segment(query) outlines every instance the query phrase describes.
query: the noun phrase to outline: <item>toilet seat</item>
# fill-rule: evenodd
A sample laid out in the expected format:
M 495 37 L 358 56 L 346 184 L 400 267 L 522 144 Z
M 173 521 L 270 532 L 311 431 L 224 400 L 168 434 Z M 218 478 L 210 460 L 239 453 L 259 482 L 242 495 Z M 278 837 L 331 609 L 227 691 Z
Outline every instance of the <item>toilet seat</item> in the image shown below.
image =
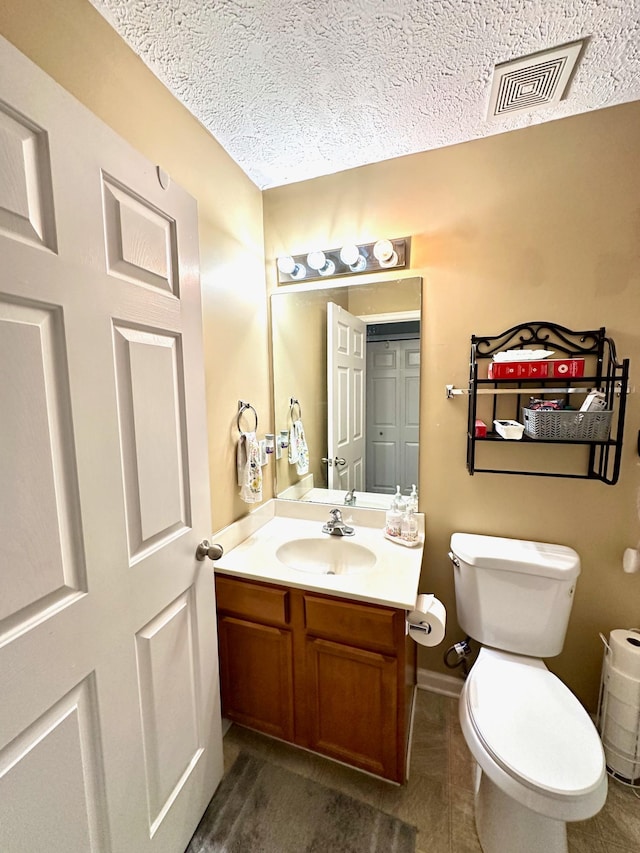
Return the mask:
M 465 703 L 469 721 L 477 737 L 492 760 L 515 781 L 551 799 L 571 800 L 585 798 L 602 788 L 605 772 L 604 753 L 595 727 L 582 705 L 566 686 L 539 660 L 483 648 L 465 683 Z

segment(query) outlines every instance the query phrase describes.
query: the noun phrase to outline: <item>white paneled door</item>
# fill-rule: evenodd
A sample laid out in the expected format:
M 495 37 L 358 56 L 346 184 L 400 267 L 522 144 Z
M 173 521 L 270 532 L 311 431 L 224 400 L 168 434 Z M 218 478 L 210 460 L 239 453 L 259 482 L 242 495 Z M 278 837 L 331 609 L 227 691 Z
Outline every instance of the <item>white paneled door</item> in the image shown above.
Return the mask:
M 399 483 L 404 494 L 418 481 L 419 415 L 420 340 L 392 340 L 367 342 L 366 396 L 367 404 L 366 427 L 366 491 L 379 493 L 394 494 Z
M 210 522 L 199 285 L 197 212 L 194 200 L 159 172 L 8 43 L 0 39 L 0 611 L 0 850 L 10 853 L 182 853 L 223 772 L 212 563 L 195 560 L 196 544 L 208 534 Z
M 327 306 L 328 455 L 328 488 L 348 490 L 354 488 L 359 491 L 364 490 L 365 462 L 364 458 L 365 450 L 364 430 L 365 410 L 366 325 L 363 321 L 335 303 L 329 302 Z

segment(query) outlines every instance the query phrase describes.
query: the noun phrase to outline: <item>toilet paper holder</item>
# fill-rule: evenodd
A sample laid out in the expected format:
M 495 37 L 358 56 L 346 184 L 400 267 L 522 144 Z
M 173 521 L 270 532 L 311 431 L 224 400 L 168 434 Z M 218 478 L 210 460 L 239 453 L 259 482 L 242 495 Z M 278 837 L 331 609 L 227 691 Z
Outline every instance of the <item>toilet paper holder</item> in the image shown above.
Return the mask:
M 415 609 L 406 613 L 406 633 L 418 644 L 426 646 L 435 646 L 440 644 L 444 639 L 446 627 L 446 610 L 443 604 L 432 594 L 419 594 L 416 600 Z
M 636 791 L 640 790 L 640 680 L 615 667 L 615 662 L 611 644 L 601 632 L 600 635 L 604 648 L 597 717 L 597 728 L 601 737 L 605 754 L 607 772 L 613 778 Z M 635 635 L 625 637 L 626 642 L 640 650 L 640 629 L 627 629 L 626 632 L 615 632 Z

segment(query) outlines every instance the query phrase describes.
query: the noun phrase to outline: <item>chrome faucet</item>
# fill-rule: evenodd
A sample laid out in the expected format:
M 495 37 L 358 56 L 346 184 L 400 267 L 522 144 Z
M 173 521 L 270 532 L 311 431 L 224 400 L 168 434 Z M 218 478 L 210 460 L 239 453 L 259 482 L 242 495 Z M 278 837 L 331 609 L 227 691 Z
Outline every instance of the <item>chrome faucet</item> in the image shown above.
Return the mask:
M 335 508 L 330 511 L 330 519 L 322 526 L 322 532 L 332 535 L 339 536 L 351 536 L 355 534 L 354 528 L 345 524 L 342 518 L 341 509 Z
M 355 505 L 356 501 L 355 491 L 355 487 L 347 492 L 344 499 L 344 505 Z

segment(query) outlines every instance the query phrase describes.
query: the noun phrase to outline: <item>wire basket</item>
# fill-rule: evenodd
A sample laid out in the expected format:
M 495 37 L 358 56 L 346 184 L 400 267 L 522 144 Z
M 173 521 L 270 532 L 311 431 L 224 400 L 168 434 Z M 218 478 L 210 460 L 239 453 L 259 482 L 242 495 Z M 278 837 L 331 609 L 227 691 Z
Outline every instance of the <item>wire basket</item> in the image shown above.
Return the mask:
M 537 410 L 523 407 L 522 411 L 525 433 L 529 438 L 550 440 L 607 441 L 609 437 L 613 410 L 586 411 L 564 410 Z

